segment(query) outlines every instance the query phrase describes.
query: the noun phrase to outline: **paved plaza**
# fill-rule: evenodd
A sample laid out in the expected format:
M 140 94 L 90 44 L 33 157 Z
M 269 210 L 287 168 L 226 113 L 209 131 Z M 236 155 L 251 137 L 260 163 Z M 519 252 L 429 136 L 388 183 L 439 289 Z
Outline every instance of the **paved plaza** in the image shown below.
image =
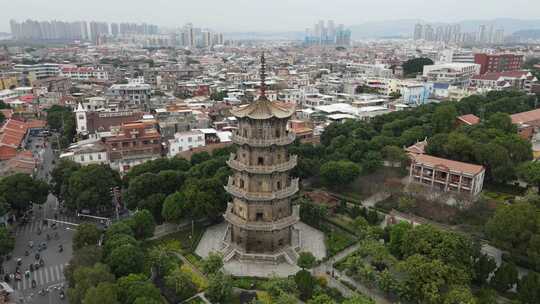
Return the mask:
M 272 277 L 272 276 L 285 277 L 294 274 L 300 270 L 299 266 L 283 262 L 279 263 L 256 261 L 245 261 L 237 259 L 232 259 L 224 263 L 224 270 L 228 273 L 235 276 Z M 324 234 L 320 231 L 306 224 L 299 222 L 294 227 L 300 231 L 301 240 L 299 252 L 307 251 L 312 253 L 319 260 L 323 259 L 326 255 L 326 247 L 324 241 Z M 219 252 L 223 249 L 223 245 L 222 241 L 227 229 L 227 223 L 226 222 L 208 227 L 196 249 L 195 253 L 205 259 L 211 252 Z

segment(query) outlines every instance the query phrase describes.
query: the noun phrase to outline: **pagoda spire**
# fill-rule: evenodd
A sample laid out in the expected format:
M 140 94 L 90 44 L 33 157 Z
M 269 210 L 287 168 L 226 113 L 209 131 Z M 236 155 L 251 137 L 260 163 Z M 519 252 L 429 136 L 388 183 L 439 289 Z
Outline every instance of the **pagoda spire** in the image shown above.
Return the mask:
M 260 78 L 260 96 L 259 100 L 267 100 L 266 91 L 266 65 L 264 50 L 261 55 L 261 59 Z

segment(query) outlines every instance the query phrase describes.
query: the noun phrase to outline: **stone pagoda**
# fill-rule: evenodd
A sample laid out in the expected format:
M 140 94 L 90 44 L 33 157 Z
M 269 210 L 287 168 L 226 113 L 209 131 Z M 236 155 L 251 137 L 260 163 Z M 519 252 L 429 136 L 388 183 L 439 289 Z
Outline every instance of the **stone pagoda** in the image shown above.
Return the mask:
M 233 258 L 293 262 L 300 239 L 299 233 L 293 226 L 299 222 L 298 209 L 291 204 L 291 197 L 299 190 L 298 179 L 290 178 L 290 171 L 297 165 L 297 157 L 288 154 L 287 146 L 293 143 L 295 135 L 287 130 L 287 122 L 295 111 L 294 105 L 268 100 L 266 93 L 264 52 L 261 57 L 261 76 L 260 98 L 252 103 L 234 108 L 230 112 L 238 119 L 238 129 L 232 134 L 232 140 L 238 147 L 237 152 L 232 154 L 227 163 L 233 172 L 225 188 L 232 198 L 224 216 L 228 225 L 223 241 L 226 245 L 225 252 L 225 260 Z

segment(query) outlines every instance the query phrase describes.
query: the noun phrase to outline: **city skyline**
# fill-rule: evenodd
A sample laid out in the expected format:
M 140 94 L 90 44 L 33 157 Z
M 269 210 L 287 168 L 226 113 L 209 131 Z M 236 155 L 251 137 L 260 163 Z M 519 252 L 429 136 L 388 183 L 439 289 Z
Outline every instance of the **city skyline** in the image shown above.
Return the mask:
M 481 0 L 473 3 L 462 0 L 450 3 L 435 1 L 428 3 L 418 0 L 407 1 L 406 5 L 395 0 L 384 0 L 373 3 L 361 3 L 350 0 L 336 0 L 329 7 L 326 2 L 302 0 L 289 1 L 279 0 L 266 3 L 264 8 L 254 1 L 234 0 L 225 3 L 212 0 L 204 0 L 187 3 L 178 3 L 168 0 L 160 0 L 150 7 L 147 2 L 138 0 L 130 1 L 128 5 L 96 0 L 91 2 L 58 0 L 47 3 L 35 0 L 23 0 L 6 4 L 0 14 L 0 18 L 6 21 L 0 24 L 0 31 L 9 32 L 9 19 L 20 21 L 28 19 L 45 20 L 63 20 L 67 21 L 90 20 L 113 22 L 120 19 L 129 22 L 139 22 L 154 23 L 163 27 L 176 27 L 188 22 L 202 24 L 216 30 L 231 32 L 240 31 L 258 31 L 263 32 L 296 30 L 301 31 L 315 20 L 322 19 L 326 20 L 333 19 L 348 25 L 354 25 L 370 21 L 409 19 L 420 19 L 428 21 L 453 22 L 465 19 L 518 18 L 526 19 L 537 18 L 536 11 L 540 10 L 540 4 L 529 0 L 519 0 L 510 5 L 506 2 Z M 463 11 L 461 4 L 466 5 L 469 9 Z

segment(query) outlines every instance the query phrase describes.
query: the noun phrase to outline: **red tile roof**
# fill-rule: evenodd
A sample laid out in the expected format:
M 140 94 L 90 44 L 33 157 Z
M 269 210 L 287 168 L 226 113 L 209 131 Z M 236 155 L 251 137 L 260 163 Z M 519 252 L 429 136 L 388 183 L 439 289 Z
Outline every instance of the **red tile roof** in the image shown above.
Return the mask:
M 511 119 L 513 124 L 526 124 L 531 122 L 540 120 L 540 109 L 536 109 L 530 111 L 518 113 L 511 115 Z
M 468 125 L 475 125 L 479 123 L 481 119 L 473 114 L 465 114 L 467 115 L 463 115 L 456 118 Z
M 434 168 L 437 167 L 446 167 L 450 171 L 455 172 L 466 173 L 472 175 L 476 175 L 485 170 L 483 166 L 467 163 L 432 156 L 425 154 L 411 154 L 412 159 L 417 163 L 424 164 Z

